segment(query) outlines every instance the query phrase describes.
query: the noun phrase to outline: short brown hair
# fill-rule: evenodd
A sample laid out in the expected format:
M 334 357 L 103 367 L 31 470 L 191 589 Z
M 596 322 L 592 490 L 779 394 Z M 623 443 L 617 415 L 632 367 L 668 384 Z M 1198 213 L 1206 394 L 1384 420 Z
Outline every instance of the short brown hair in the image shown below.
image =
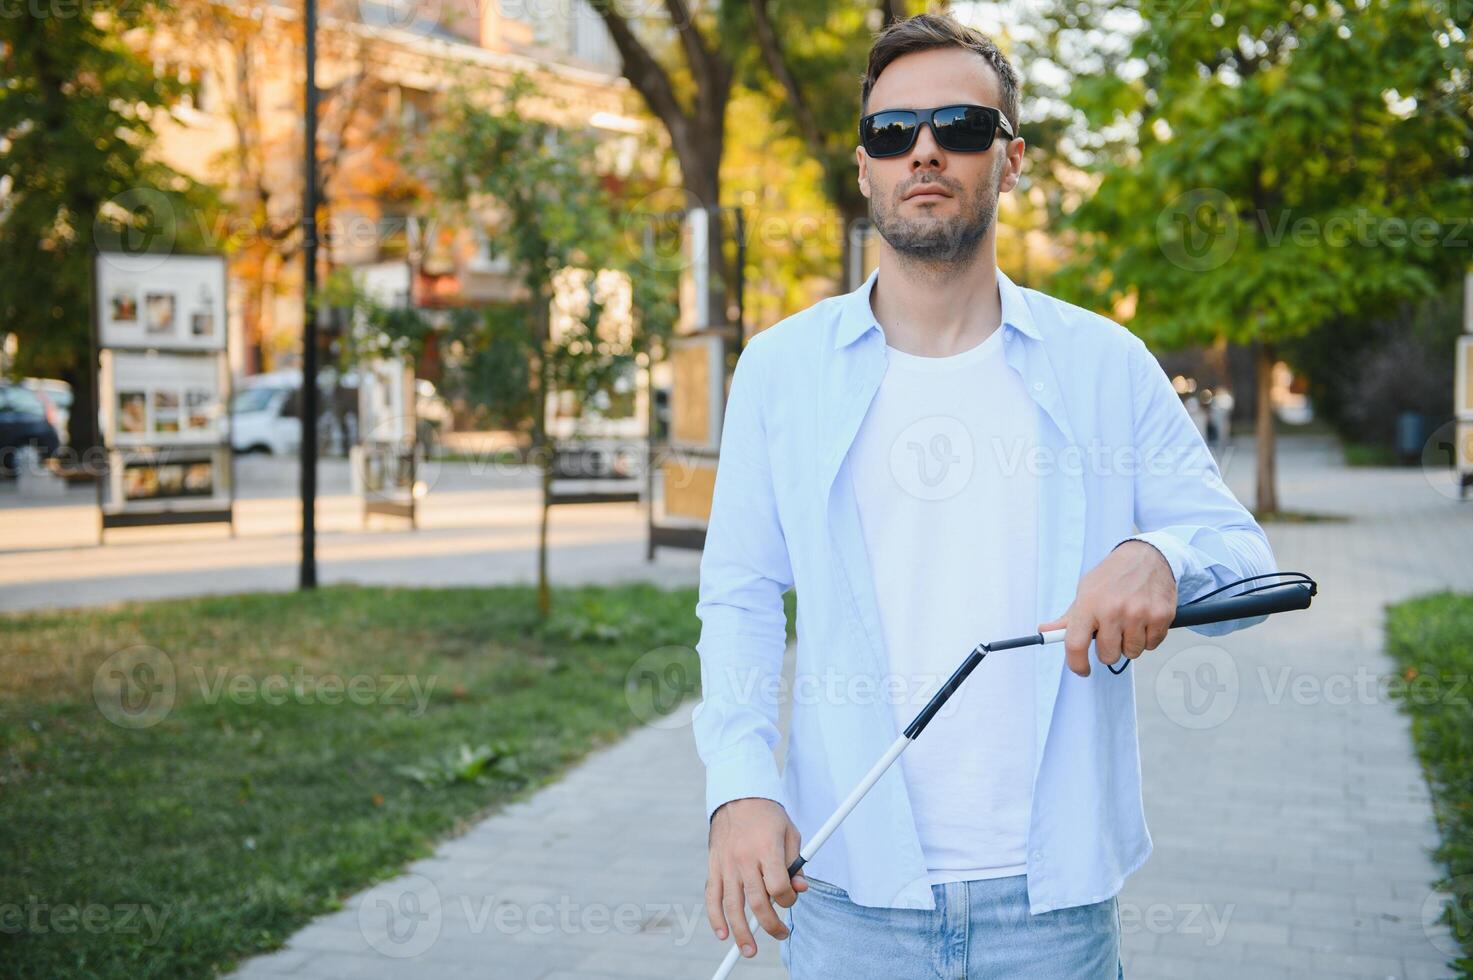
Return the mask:
M 893 23 L 875 35 L 861 89 L 861 116 L 867 114 L 870 94 L 881 72 L 892 62 L 904 54 L 936 48 L 957 47 L 973 51 L 982 56 L 995 71 L 1000 81 L 1002 103 L 999 107 L 1015 134 L 1019 134 L 1019 75 L 993 40 L 986 35 L 945 15 L 924 13 Z

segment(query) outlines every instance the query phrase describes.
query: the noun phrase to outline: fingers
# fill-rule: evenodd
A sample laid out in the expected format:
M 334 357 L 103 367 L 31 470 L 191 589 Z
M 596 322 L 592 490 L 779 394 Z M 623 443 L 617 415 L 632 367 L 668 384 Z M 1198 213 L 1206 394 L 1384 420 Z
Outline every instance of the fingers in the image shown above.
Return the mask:
M 1148 623 L 1145 630 L 1145 649 L 1154 650 L 1164 641 L 1169 631 L 1171 621 L 1174 617 L 1174 608 L 1171 616 L 1165 617 L 1160 616 L 1154 617 Z
M 1121 654 L 1130 659 L 1136 659 L 1147 647 L 1146 621 L 1139 620 L 1134 623 L 1127 625 L 1121 635 Z
M 1098 626 L 1098 622 L 1093 616 L 1071 607 L 1071 612 L 1066 618 L 1065 654 L 1068 666 L 1073 672 L 1082 677 L 1087 677 L 1090 673 L 1088 653 L 1090 643 Z
M 743 879 L 734 873 L 724 880 L 721 907 L 732 934 L 733 940 L 741 949 L 742 955 L 748 957 L 754 956 L 756 951 L 755 941 L 747 925 L 744 902 L 745 888 Z
M 756 916 L 758 925 L 770 935 L 780 939 L 785 937 L 786 929 L 774 910 L 764 878 L 764 869 L 759 865 L 744 869 L 745 901 L 747 906 Z M 786 878 L 785 869 L 778 873 Z
M 722 903 L 724 889 L 722 880 L 718 872 L 710 872 L 706 883 L 705 900 L 708 921 L 717 939 L 724 941 L 728 934 Z

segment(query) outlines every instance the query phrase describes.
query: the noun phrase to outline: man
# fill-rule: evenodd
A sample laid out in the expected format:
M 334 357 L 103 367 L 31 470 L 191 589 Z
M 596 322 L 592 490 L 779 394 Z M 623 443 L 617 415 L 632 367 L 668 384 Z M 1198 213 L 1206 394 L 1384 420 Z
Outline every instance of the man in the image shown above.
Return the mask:
M 706 903 L 713 932 L 756 954 L 745 911 L 783 945 L 783 959 L 794 978 L 1120 978 L 1118 890 L 1152 851 L 1141 800 L 1133 673 L 1114 671 L 1162 642 L 1178 603 L 1243 577 L 1276 570 L 1264 532 L 1231 494 L 1169 381 L 1141 341 L 1115 322 L 1013 283 L 996 268 L 996 202 L 1016 186 L 1023 164 L 1016 72 L 988 38 L 943 16 L 918 15 L 878 35 L 863 84 L 857 178 L 883 242 L 878 268 L 856 292 L 823 301 L 753 337 L 732 379 L 700 582 L 702 695 L 693 730 L 708 775 L 709 863 Z M 796 877 L 786 874 L 803 838 L 816 830 L 977 642 L 1061 628 L 1065 642 L 992 655 Z M 785 635 L 783 592 L 798 590 L 798 643 L 785 771 L 774 759 Z M 1196 628 L 1213 636 L 1260 622 L 1262 617 Z

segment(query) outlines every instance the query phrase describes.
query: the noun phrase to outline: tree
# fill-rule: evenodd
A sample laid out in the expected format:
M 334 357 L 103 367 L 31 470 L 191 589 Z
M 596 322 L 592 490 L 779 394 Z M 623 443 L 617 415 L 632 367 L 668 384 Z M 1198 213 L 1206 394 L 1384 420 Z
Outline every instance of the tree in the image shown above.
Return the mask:
M 741 34 L 732 21 L 741 5 L 737 0 L 719 3 L 701 16 L 683 0 L 664 0 L 667 18 L 653 17 L 646 31 L 667 40 L 672 32 L 680 53 L 666 58 L 679 66 L 678 72 L 667 68 L 656 52 L 662 49 L 640 38 L 638 22 L 623 15 L 615 3 L 599 0 L 592 5 L 604 22 L 622 59 L 623 73 L 667 132 L 680 167 L 685 199 L 680 207 L 720 207 L 720 172 L 725 142 L 726 113 L 735 74 L 731 52 Z M 708 252 L 710 264 L 709 309 L 725 322 L 734 271 L 725 260 L 723 222 L 714 219 L 708 223 Z M 652 210 L 670 210 L 667 203 Z
M 275 7 L 221 3 L 217 0 L 173 0 L 159 19 L 171 51 L 187 51 L 196 67 L 209 70 L 226 96 L 220 102 L 235 138 L 210 163 L 210 173 L 231 206 L 211 231 L 213 240 L 230 253 L 232 279 L 241 285 L 248 374 L 264 369 L 273 361 L 268 328 L 276 296 L 301 285 L 290 277 L 302 251 L 302 168 L 281 166 L 281 160 L 302 160 L 304 90 L 297 84 L 284 105 L 273 94 L 279 75 L 300 76 L 303 23 L 300 3 Z M 317 254 L 326 280 L 330 278 L 342 212 L 375 219 L 381 201 L 411 193 L 392 146 L 394 121 L 384 106 L 388 86 L 381 76 L 382 58 L 372 50 L 378 42 L 372 33 L 353 30 L 360 8 L 349 0 L 323 0 L 318 35 L 318 176 L 320 185 L 318 223 L 324 242 Z M 290 338 L 276 337 L 278 346 Z
M 1106 5 L 1072 2 L 1054 9 L 1055 23 L 1089 29 L 1106 16 L 1132 18 L 1136 28 L 1124 69 L 1075 76 L 1069 97 L 1089 132 L 1134 134 L 1123 149 L 1079 155 L 1099 186 L 1070 217 L 1079 252 L 1058 290 L 1129 318 L 1131 327 L 1152 341 L 1169 346 L 1227 340 L 1256 346 L 1257 511 L 1267 517 L 1278 511 L 1270 374 L 1283 341 L 1300 337 L 1342 315 L 1384 310 L 1403 300 L 1425 297 L 1468 262 L 1467 243 L 1451 248 L 1473 184 L 1470 156 L 1470 47 L 1448 4 L 1421 0 L 1372 0 L 1353 6 L 1274 0 L 1245 0 L 1230 6 L 1162 4 L 1155 0 Z
M 176 78 L 159 77 L 128 43 L 127 35 L 150 22 L 154 4 L 98 0 L 63 16 L 44 6 L 27 5 L 0 19 L 0 47 L 7 84 L 0 88 L 0 261 L 0 324 L 17 338 L 16 374 L 56 376 L 70 383 L 74 397 L 69 426 L 70 453 L 88 459 L 100 442 L 91 390 L 96 363 L 90 356 L 92 250 L 157 251 L 192 247 L 195 225 L 181 216 L 207 211 L 214 203 L 208 190 L 149 157 L 155 124 L 188 88 Z
M 749 0 L 748 9 L 756 43 L 756 54 L 778 88 L 772 100 L 779 109 L 778 120 L 802 139 L 810 156 L 822 166 L 824 192 L 841 217 L 840 283 L 844 283 L 851 260 L 850 229 L 867 217 L 869 204 L 859 189 L 854 155 L 860 106 L 860 81 L 874 32 L 910 15 L 904 0 L 836 4 L 810 0 Z
M 535 111 L 536 85 L 527 75 L 518 73 L 505 90 L 480 101 L 463 88 L 450 94 L 444 113 L 428 134 L 419 167 L 438 202 L 464 221 L 489 223 L 486 236 L 495 258 L 505 254 L 520 277 L 524 299 L 516 309 L 452 318 L 450 346 L 505 366 L 515 388 L 529 389 L 534 451 L 540 469 L 543 500 L 538 559 L 538 608 L 544 618 L 551 611 L 547 563 L 548 507 L 556 446 L 545 426 L 548 394 L 570 391 L 579 404 L 610 387 L 671 330 L 675 313 L 668 299 L 671 284 L 647 268 L 629 236 L 619 234 L 616 200 L 598 168 L 600 156 L 596 139 L 549 123 Z M 562 310 L 570 324 L 555 335 L 551 318 L 558 276 L 577 270 L 621 269 L 627 273 L 632 290 L 626 335 L 617 336 L 609 298 L 589 282 L 587 306 Z

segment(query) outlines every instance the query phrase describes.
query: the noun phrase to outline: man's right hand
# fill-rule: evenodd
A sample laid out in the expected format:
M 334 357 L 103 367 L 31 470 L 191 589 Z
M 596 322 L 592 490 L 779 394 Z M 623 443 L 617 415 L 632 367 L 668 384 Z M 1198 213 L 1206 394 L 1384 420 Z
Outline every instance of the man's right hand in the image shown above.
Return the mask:
M 808 886 L 801 871 L 790 878 L 786 869 L 799 856 L 800 834 L 781 805 L 772 800 L 754 797 L 729 801 L 716 810 L 711 821 L 708 845 L 708 878 L 706 886 L 706 905 L 709 921 L 718 940 L 726 940 L 729 928 L 745 957 L 756 956 L 756 944 L 747 925 L 746 907 L 756 913 L 758 924 L 777 940 L 786 939 L 788 930 L 772 907 L 772 902 L 789 909 Z

